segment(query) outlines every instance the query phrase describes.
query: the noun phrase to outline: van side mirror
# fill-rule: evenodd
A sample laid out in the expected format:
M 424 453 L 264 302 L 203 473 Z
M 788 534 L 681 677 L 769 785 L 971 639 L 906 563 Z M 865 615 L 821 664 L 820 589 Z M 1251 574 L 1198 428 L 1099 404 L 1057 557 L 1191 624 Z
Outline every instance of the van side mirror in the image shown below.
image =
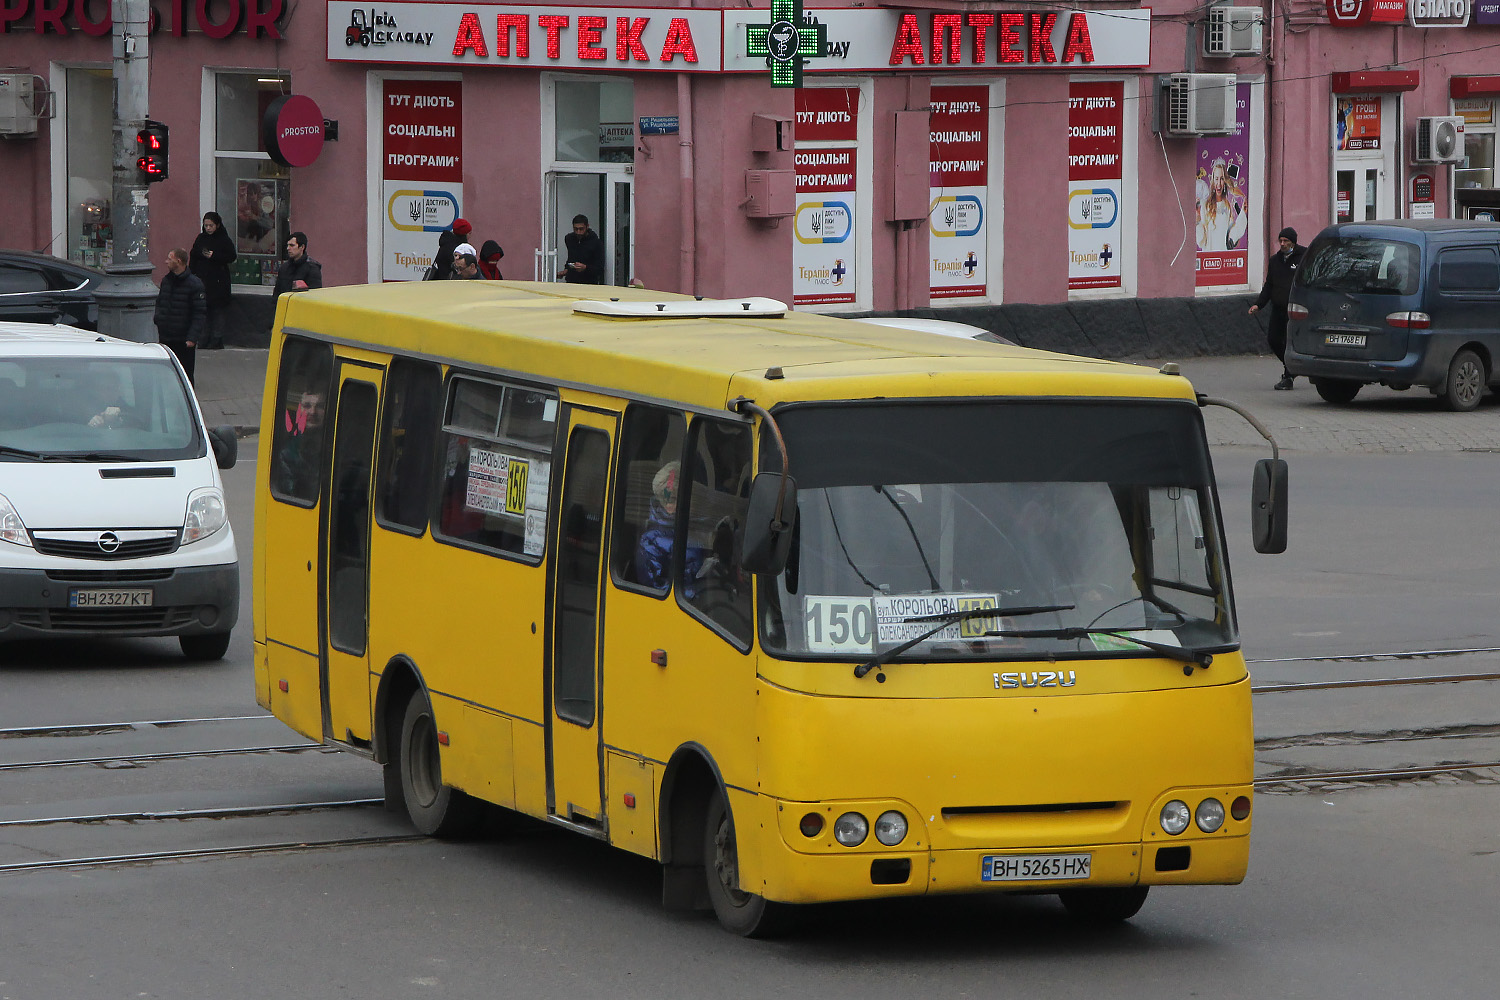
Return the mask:
M 227 425 L 221 425 L 208 430 L 208 439 L 215 456 L 217 465 L 222 471 L 233 468 L 237 460 L 237 438 L 234 427 Z
M 761 472 L 752 482 L 747 508 L 742 563 L 744 569 L 755 574 L 778 575 L 785 569 L 789 555 L 797 509 L 797 485 L 792 477 L 773 472 Z M 782 515 L 778 518 L 778 501 Z
M 1287 546 L 1288 484 L 1288 467 L 1284 459 L 1259 459 L 1254 468 L 1252 488 L 1252 531 L 1255 550 L 1260 553 L 1273 554 L 1285 552 Z

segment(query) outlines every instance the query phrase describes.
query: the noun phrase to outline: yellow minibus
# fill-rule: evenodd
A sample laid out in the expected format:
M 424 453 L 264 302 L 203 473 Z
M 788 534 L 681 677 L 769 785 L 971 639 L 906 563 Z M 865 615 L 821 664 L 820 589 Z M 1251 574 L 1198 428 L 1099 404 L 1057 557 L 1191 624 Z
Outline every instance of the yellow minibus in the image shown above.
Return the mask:
M 253 543 L 256 699 L 298 733 L 382 764 L 387 797 L 425 834 L 459 836 L 498 806 L 660 861 L 667 906 L 711 910 L 730 931 L 770 935 L 814 902 L 948 893 L 1053 892 L 1081 920 L 1123 920 L 1137 912 L 1151 885 L 1238 883 L 1246 873 L 1252 806 L 1252 711 L 1200 398 L 1178 374 L 793 312 L 769 299 L 706 300 L 642 290 L 512 281 L 337 287 L 282 296 L 271 345 L 260 444 Z M 1257 548 L 1284 546 L 1285 474 L 1268 460 L 1257 471 Z

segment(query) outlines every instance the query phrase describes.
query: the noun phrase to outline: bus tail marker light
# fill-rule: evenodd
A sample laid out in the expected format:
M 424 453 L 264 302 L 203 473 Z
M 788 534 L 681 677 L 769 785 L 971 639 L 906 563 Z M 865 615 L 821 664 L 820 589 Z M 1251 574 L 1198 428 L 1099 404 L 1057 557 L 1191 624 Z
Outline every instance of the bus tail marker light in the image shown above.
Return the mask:
M 636 796 L 632 793 L 623 793 L 623 802 L 626 807 L 632 809 L 636 808 Z
M 289 682 L 284 678 L 278 680 L 278 688 L 283 693 L 289 693 Z
M 652 663 L 659 667 L 666 667 L 668 662 L 667 651 L 664 649 L 656 649 L 651 652 L 650 657 Z
M 437 734 L 437 740 L 440 745 L 445 746 L 451 745 L 449 735 L 446 731 L 439 731 Z
M 1230 810 L 1231 816 L 1237 821 L 1243 821 L 1250 815 L 1251 807 L 1251 803 L 1249 797 L 1245 796 L 1239 796 L 1233 800 Z
M 803 816 L 799 822 L 799 830 L 807 838 L 815 838 L 822 833 L 824 826 L 824 820 L 821 814 L 814 812 L 809 812 Z

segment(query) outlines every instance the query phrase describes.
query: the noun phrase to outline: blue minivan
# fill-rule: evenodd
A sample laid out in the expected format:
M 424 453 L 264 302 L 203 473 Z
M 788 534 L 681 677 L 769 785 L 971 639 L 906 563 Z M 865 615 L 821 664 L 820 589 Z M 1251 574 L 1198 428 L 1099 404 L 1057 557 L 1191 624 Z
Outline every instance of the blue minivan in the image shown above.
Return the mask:
M 1500 223 L 1453 220 L 1406 220 L 1340 224 L 1326 228 L 1312 241 L 1292 288 L 1288 306 L 1287 373 L 1309 378 L 1324 401 L 1350 403 L 1363 385 L 1377 383 L 1396 389 L 1425 386 L 1451 411 L 1472 411 L 1496 376 L 1495 360 L 1500 354 Z

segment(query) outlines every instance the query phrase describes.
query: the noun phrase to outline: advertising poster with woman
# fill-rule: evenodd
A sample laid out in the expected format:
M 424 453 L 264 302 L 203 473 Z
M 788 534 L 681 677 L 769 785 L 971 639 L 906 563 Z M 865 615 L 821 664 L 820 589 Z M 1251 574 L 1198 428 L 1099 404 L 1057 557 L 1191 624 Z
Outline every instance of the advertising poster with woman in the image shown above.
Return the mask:
M 1250 207 L 1249 107 L 1250 85 L 1242 82 L 1237 88 L 1236 130 L 1231 135 L 1200 138 L 1197 142 L 1196 177 L 1196 287 L 1245 285 L 1248 281 L 1248 254 Z

